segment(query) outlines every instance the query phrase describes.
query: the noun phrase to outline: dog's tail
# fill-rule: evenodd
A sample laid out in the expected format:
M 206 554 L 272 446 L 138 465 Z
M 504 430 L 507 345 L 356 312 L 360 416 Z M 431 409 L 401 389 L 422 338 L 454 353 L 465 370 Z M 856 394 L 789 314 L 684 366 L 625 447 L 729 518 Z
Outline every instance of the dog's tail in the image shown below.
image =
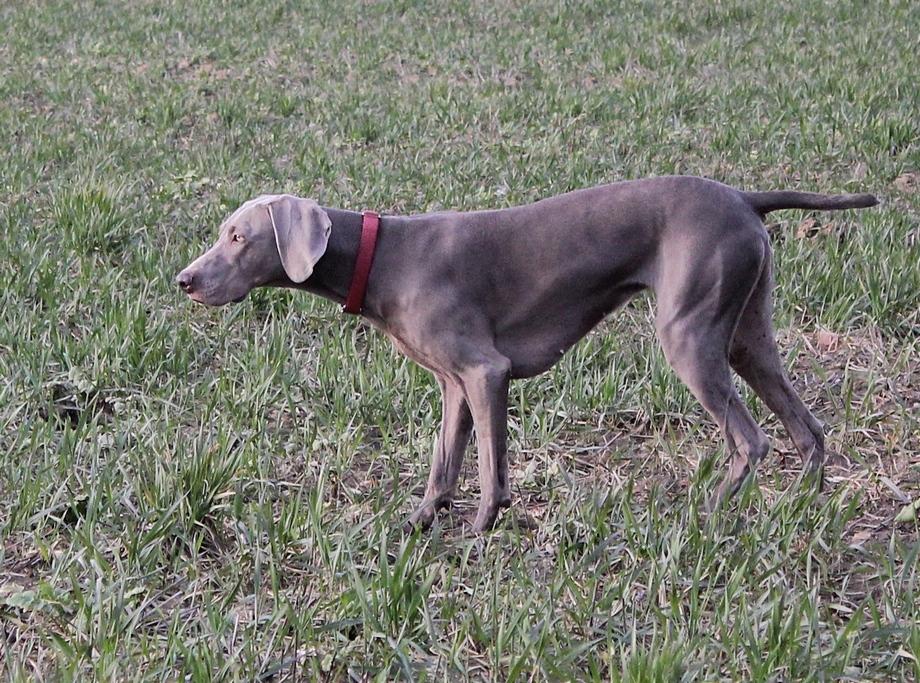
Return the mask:
M 754 210 L 762 215 L 780 209 L 788 209 L 837 210 L 872 207 L 879 203 L 875 196 L 867 193 L 832 195 L 792 191 L 770 191 L 766 192 L 742 192 L 743 197 Z

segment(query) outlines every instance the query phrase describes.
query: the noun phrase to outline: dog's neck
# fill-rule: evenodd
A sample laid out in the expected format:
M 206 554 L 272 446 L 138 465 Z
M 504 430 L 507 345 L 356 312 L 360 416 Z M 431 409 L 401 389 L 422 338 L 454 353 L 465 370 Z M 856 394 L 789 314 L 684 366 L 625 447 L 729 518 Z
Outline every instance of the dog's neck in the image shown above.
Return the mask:
M 337 209 L 324 208 L 332 223 L 329 239 L 326 250 L 315 266 L 312 274 L 308 279 L 297 287 L 344 305 L 353 276 L 362 230 L 362 213 Z M 374 312 L 371 300 L 366 300 L 364 314 L 374 318 Z M 368 282 L 368 292 L 373 288 L 373 276 Z

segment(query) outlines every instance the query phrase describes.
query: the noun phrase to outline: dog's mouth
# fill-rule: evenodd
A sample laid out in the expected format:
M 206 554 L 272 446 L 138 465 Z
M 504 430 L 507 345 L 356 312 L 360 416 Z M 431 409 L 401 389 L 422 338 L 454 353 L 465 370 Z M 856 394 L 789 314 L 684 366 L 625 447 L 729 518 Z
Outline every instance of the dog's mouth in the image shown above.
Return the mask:
M 187 296 L 193 301 L 200 304 L 211 307 L 220 307 L 228 304 L 229 303 L 238 304 L 245 300 L 248 294 L 246 293 L 231 299 L 216 301 L 211 297 L 199 291 L 195 291 L 187 294 Z

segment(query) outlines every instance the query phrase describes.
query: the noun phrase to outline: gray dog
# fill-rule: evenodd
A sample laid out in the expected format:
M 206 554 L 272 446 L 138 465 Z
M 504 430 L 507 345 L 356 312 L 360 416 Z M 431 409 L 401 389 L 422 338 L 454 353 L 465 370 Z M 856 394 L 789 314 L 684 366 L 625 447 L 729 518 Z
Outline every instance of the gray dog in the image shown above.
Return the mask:
M 654 289 L 657 299 L 656 330 L 668 362 L 720 427 L 730 456 L 727 473 L 711 501 L 731 496 L 769 451 L 769 443 L 732 385 L 731 366 L 784 423 L 807 470 L 821 476 L 825 459 L 823 429 L 794 391 L 782 367 L 772 328 L 772 258 L 762 218 L 770 211 L 788 208 L 831 210 L 874 206 L 877 198 L 867 194 L 832 196 L 788 191 L 747 193 L 704 178 L 673 176 L 618 183 L 576 191 L 523 206 L 499 210 L 383 217 L 320 207 L 314 201 L 287 195 L 268 195 L 246 202 L 222 224 L 217 244 L 181 272 L 176 281 L 191 299 L 214 307 L 242 299 L 256 286 L 279 286 L 303 289 L 346 304 L 388 335 L 399 350 L 434 373 L 443 395 L 442 423 L 424 499 L 409 519 L 410 526 L 429 527 L 438 510 L 451 504 L 471 430 L 476 429 L 481 499 L 473 530 L 479 532 L 492 528 L 500 508 L 511 505 L 506 446 L 508 381 L 543 373 L 605 316 L 645 288 Z

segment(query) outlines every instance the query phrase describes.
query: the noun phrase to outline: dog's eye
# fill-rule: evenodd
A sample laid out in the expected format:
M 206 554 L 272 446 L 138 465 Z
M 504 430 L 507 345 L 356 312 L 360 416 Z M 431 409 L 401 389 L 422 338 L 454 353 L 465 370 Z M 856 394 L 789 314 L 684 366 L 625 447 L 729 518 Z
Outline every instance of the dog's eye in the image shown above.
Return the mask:
M 234 233 L 231 238 L 231 241 L 234 242 L 240 243 L 244 241 L 245 239 L 243 235 L 239 233 Z

